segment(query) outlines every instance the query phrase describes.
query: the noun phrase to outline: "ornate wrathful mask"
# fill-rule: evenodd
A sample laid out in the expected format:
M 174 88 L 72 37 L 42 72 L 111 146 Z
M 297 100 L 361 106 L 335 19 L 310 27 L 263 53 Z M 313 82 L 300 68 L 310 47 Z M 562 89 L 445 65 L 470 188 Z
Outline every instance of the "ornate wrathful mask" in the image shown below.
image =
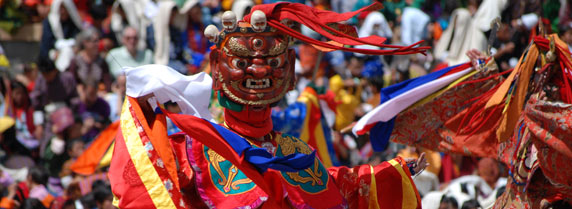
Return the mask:
M 219 101 L 225 107 L 235 111 L 241 111 L 245 105 L 260 107 L 278 102 L 286 92 L 294 88 L 294 69 L 295 55 L 293 50 L 288 49 L 289 42 L 294 38 L 311 45 L 317 49 L 326 52 L 334 50 L 341 50 L 373 55 L 425 53 L 430 47 L 416 47 L 419 43 L 404 47 L 384 44 L 385 38 L 377 36 L 358 37 L 354 27 L 339 23 L 345 21 L 361 12 L 379 10 L 382 6 L 379 2 L 352 12 L 339 14 L 334 12 L 316 9 L 303 4 L 282 2 L 272 4 L 257 5 L 252 8 L 252 12 L 244 17 L 243 21 L 237 22 L 235 14 L 230 11 L 225 12 L 222 16 L 223 31 L 219 31 L 215 26 L 209 25 L 205 30 L 205 35 L 208 39 L 216 44 L 211 53 L 210 58 L 214 81 L 213 88 L 218 91 L 221 97 Z M 315 40 L 300 33 L 292 27 L 295 22 L 303 24 L 328 39 L 328 41 Z M 378 47 L 383 49 L 369 49 L 348 47 L 348 46 L 369 45 Z
M 217 44 L 217 48 L 212 50 L 210 57 L 213 81 L 213 89 L 219 92 L 224 99 L 228 99 L 234 103 L 241 105 L 260 106 L 266 106 L 278 102 L 285 94 L 294 87 L 294 73 L 295 51 L 287 48 L 291 37 L 265 26 L 265 18 L 258 18 L 251 24 L 243 22 L 232 24 L 235 20 L 234 15 L 227 13 L 223 14 L 224 30 L 220 32 L 215 28 L 209 26 L 205 31 L 205 35 Z M 257 23 L 257 27 L 252 26 Z

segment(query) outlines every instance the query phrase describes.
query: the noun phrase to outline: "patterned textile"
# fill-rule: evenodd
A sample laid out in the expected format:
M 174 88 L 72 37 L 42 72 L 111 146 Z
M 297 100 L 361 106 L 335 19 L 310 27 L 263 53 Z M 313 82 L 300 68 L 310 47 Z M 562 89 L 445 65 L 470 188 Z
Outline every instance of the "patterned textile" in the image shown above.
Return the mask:
M 487 79 L 481 82 L 473 82 L 486 77 L 495 72 L 495 69 L 489 69 L 482 73 L 478 73 L 468 79 L 465 84 L 458 85 L 446 91 L 425 104 L 415 105 L 411 108 L 399 114 L 396 120 L 395 125 L 390 138 L 393 142 L 415 146 L 419 146 L 434 150 L 481 156 L 496 156 L 496 146 L 490 148 L 479 146 L 480 137 L 473 137 L 466 141 L 472 141 L 474 145 L 469 147 L 472 143 L 465 143 L 466 137 L 462 136 L 457 136 L 457 129 L 464 119 L 462 116 L 467 113 L 467 108 L 472 104 L 479 103 L 479 100 L 472 101 L 465 99 L 474 97 L 474 95 L 480 95 L 494 88 L 495 85 L 499 83 L 500 78 L 491 79 Z M 495 132 L 491 132 L 493 137 Z
M 544 175 L 553 181 L 563 185 L 569 189 L 572 189 L 572 176 L 570 173 L 572 169 L 572 134 L 572 104 L 568 104 L 556 102 L 550 102 L 542 100 L 535 101 L 531 99 L 525 113 L 524 119 L 526 126 L 530 131 L 532 141 L 539 151 L 538 156 L 539 164 L 543 171 Z
M 400 208 L 420 208 L 419 195 L 402 158 L 397 158 L 376 166 L 364 165 L 352 168 L 342 167 L 333 167 L 326 169 L 316 157 L 315 166 L 296 172 L 280 172 L 278 176 L 273 174 L 277 171 L 270 170 L 265 173 L 267 180 L 273 182 L 273 187 L 284 188 L 287 196 L 288 203 L 280 208 Z M 213 208 L 253 208 L 264 207 L 269 200 L 269 196 L 233 164 L 196 140 L 192 140 L 192 145 L 189 149 L 189 161 L 196 172 L 196 183 L 198 194 L 205 204 Z M 272 133 L 273 141 L 266 140 L 262 142 L 252 141 L 253 146 L 264 147 L 278 156 L 292 152 L 309 152 L 311 148 L 300 140 L 284 134 Z
M 117 199 L 114 202 L 117 207 L 122 208 L 188 208 L 188 203 L 186 203 L 182 197 L 174 156 L 167 138 L 165 117 L 158 114 L 155 121 L 149 121 L 149 126 L 145 118 L 141 109 L 135 99 L 128 97 L 124 103 L 121 118 L 121 128 L 116 137 L 116 143 L 112 161 L 109 173 L 109 177 L 113 193 Z
M 154 121 L 147 121 L 135 98 L 128 98 L 125 103 L 121 119 L 121 128 L 116 138 L 114 154 L 109 174 L 113 192 L 116 197 L 115 204 L 121 208 L 201 208 L 206 206 L 214 208 L 256 207 L 285 208 L 340 208 L 348 205 L 354 208 L 420 208 L 420 198 L 405 162 L 401 157 L 376 166 L 364 165 L 351 169 L 344 167 L 334 167 L 327 169 L 317 157 L 311 167 L 295 172 L 282 172 L 269 168 L 265 172 L 255 173 L 264 177 L 261 186 L 249 177 L 254 174 L 245 172 L 241 168 L 251 167 L 250 171 L 256 171 L 250 163 L 235 164 L 221 156 L 229 156 L 216 149 L 212 149 L 201 144 L 201 142 L 218 140 L 209 136 L 206 130 L 202 140 L 191 139 L 177 134 L 167 138 L 164 114 L 156 113 Z M 264 148 L 272 155 L 278 157 L 287 157 L 294 153 L 310 153 L 313 149 L 300 139 L 283 134 L 273 132 L 265 137 L 270 144 L 249 139 L 252 146 Z M 195 117 L 188 115 L 167 114 L 178 125 L 188 117 Z M 186 133 L 189 126 L 178 126 Z M 280 200 L 272 199 L 278 193 Z
M 499 159 L 509 165 L 510 171 L 509 183 L 506 192 L 495 202 L 495 208 L 541 208 L 544 199 L 549 202 L 560 200 L 572 202 L 572 166 L 569 162 L 572 158 L 572 141 L 570 137 L 572 133 L 572 105 L 559 102 L 552 102 L 536 99 L 536 95 L 532 95 L 518 123 L 518 128 L 511 139 L 499 145 Z
M 555 204 L 562 204 L 566 206 L 572 205 L 572 127 L 572 105 L 568 99 L 572 97 L 572 91 L 569 84 L 571 79 L 572 59 L 566 45 L 556 36 L 551 35 L 557 45 L 553 54 L 546 53 L 549 49 L 549 39 L 535 36 L 533 44 L 521 58 L 518 65 L 511 73 L 504 82 L 500 83 L 499 74 L 486 77 L 479 75 L 445 92 L 427 103 L 420 105 L 400 114 L 391 138 L 396 142 L 459 154 L 484 157 L 495 157 L 509 167 L 509 177 L 506 191 L 495 203 L 495 208 L 545 208 Z M 558 61 L 546 63 L 544 58 L 554 56 Z M 558 89 L 553 92 L 547 89 Z M 537 62 L 540 57 L 543 61 Z
M 372 148 L 377 151 L 383 151 L 386 147 L 395 124 L 395 119 L 398 114 L 415 105 L 432 99 L 432 98 L 441 94 L 443 89 L 447 89 L 453 84 L 461 81 L 476 73 L 476 69 L 471 68 L 470 62 L 461 65 L 453 66 L 419 77 L 409 80 L 381 89 L 381 100 L 380 105 L 376 107 L 358 120 L 352 130 L 355 134 L 362 135 L 369 131 Z
M 183 124 L 194 116 L 182 115 L 173 115 L 169 113 L 168 116 L 187 134 L 194 135 L 188 152 L 189 162 L 194 170 L 197 193 L 206 205 L 217 208 L 258 207 L 289 208 L 338 208 L 348 205 L 360 208 L 415 208 L 420 207 L 420 199 L 413 182 L 407 166 L 400 157 L 373 167 L 365 165 L 351 169 L 343 167 L 334 167 L 326 168 L 322 161 L 317 158 L 310 167 L 293 172 L 275 170 L 271 167 L 262 172 L 252 173 L 248 163 L 224 158 L 229 155 L 219 146 L 209 147 L 205 146 L 207 142 L 213 145 L 212 141 L 220 141 L 220 138 L 206 134 L 207 128 L 200 133 L 190 129 L 199 125 L 188 126 Z M 275 132 L 271 132 L 261 141 L 246 138 L 254 148 L 263 148 L 274 157 L 283 158 L 289 158 L 295 154 L 301 153 L 307 155 L 313 152 L 312 148 L 302 140 L 288 135 Z M 355 171 L 354 178 L 347 178 L 346 173 Z M 286 202 L 277 201 L 275 195 L 279 198 L 285 197 Z M 258 179 L 257 175 L 264 175 L 262 182 Z

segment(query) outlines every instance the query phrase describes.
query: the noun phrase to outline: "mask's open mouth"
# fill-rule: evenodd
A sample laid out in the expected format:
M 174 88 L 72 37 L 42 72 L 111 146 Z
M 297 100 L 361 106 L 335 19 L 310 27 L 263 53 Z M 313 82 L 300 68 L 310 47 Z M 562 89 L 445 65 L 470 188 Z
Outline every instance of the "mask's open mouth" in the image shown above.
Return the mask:
M 268 78 L 260 79 L 253 79 L 250 78 L 243 80 L 241 84 L 243 88 L 248 89 L 268 89 L 272 87 L 273 85 L 272 80 Z
M 247 105 L 258 106 L 270 104 L 279 101 L 284 95 L 288 91 L 289 87 L 290 78 L 286 78 L 285 80 L 268 78 L 256 79 L 251 77 L 238 80 L 231 81 L 229 85 L 222 83 L 222 88 L 226 96 L 230 99 L 238 103 Z M 257 100 L 251 95 L 256 95 Z

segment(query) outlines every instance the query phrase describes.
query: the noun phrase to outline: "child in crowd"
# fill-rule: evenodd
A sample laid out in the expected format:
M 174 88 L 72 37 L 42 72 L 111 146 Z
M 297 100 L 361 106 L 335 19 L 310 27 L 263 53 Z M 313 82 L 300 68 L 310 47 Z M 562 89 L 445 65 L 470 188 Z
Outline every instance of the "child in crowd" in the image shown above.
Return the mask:
M 84 141 L 89 143 L 95 138 L 100 131 L 104 129 L 109 122 L 110 108 L 109 104 L 103 99 L 98 96 L 98 85 L 97 81 L 91 79 L 87 79 L 79 88 L 81 102 L 78 109 L 78 113 L 82 118 L 84 122 L 82 129 L 81 128 Z
M 19 183 L 10 185 L 8 188 L 7 196 L 3 197 L 0 202 L 0 208 L 10 209 L 23 207 L 23 208 L 32 206 L 37 205 L 37 201 L 29 199 L 36 199 L 42 204 L 39 204 L 46 208 L 49 208 L 54 198 L 49 192 L 46 186 L 49 178 L 48 173 L 46 169 L 40 166 L 36 166 L 29 169 L 28 174 L 26 180 Z

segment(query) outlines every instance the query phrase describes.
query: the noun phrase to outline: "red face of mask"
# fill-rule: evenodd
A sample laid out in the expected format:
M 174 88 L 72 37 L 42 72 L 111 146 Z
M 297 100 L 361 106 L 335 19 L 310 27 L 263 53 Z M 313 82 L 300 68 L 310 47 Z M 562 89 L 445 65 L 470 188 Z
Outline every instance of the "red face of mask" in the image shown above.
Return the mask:
M 211 53 L 211 65 L 213 80 L 213 89 L 217 91 L 233 102 L 241 105 L 246 108 L 249 106 L 256 106 L 265 107 L 282 99 L 286 92 L 293 89 L 294 85 L 294 70 L 295 54 L 293 50 L 287 48 L 289 39 L 285 36 L 269 32 L 264 33 L 246 33 L 227 37 L 222 43 L 220 49 L 214 49 Z

